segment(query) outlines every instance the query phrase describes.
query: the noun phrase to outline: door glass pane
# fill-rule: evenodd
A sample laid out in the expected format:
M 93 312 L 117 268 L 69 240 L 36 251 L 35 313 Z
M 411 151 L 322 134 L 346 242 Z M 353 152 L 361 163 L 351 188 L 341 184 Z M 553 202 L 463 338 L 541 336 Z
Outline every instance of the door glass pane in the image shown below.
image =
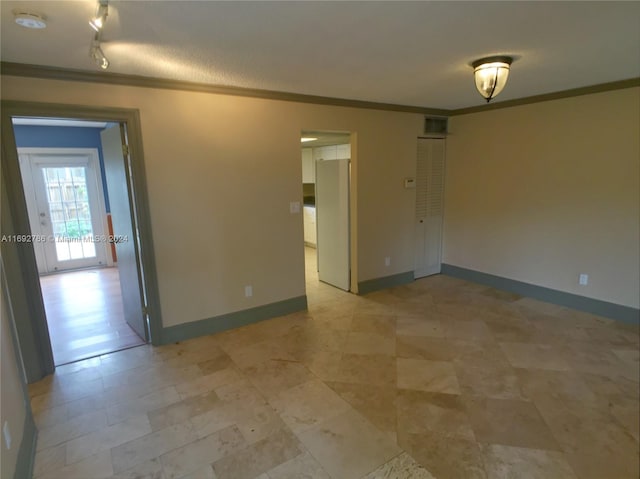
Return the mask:
M 58 261 L 77 259 L 92 258 L 96 256 L 95 246 L 91 239 L 93 235 L 92 222 L 86 180 L 86 167 L 42 167 L 47 195 L 49 213 L 56 244 L 56 252 Z

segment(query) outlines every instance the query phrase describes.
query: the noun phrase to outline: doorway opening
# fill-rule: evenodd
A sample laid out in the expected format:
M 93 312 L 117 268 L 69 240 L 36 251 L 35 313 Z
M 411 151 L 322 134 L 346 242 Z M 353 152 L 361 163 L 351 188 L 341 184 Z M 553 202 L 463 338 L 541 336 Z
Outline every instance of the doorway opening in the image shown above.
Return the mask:
M 304 130 L 301 134 L 301 151 L 303 190 L 303 210 L 305 253 L 305 272 L 307 295 L 313 298 L 314 292 L 320 292 L 329 285 L 332 289 L 337 288 L 347 292 L 351 290 L 350 184 L 351 164 L 351 132 Z
M 46 322 L 53 360 L 56 366 L 146 344 L 150 338 L 139 249 L 139 229 L 137 225 L 126 122 L 90 121 L 67 118 L 49 118 L 12 116 L 11 120 L 31 235 L 31 244 L 34 253 Z

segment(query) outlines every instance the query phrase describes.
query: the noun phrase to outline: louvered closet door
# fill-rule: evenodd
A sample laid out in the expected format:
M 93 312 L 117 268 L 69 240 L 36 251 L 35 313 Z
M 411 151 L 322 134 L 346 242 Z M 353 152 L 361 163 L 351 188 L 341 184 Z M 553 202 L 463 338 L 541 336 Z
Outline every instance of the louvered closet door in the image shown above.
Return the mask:
M 414 276 L 417 278 L 440 273 L 441 267 L 442 239 L 443 209 L 445 158 L 445 139 L 418 139 L 416 186 L 416 235 Z

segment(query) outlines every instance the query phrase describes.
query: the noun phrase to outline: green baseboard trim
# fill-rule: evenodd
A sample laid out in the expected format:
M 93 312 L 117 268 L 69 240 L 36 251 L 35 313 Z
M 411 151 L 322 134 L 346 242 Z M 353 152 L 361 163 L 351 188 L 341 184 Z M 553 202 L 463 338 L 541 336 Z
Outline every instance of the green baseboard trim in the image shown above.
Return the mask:
M 169 327 L 163 328 L 162 333 L 162 343 L 167 344 L 216 333 L 250 324 L 275 317 L 280 316 L 307 309 L 307 299 L 305 295 L 240 311 L 230 313 L 214 317 Z
M 606 317 L 630 324 L 640 324 L 640 310 L 630 307 L 561 291 L 535 285 L 494 275 L 447 264 L 442 264 L 442 274 L 482 284 L 528 297 L 555 304 Z
M 362 295 L 379 290 L 410 283 L 414 281 L 414 272 L 411 271 L 406 272 L 384 277 L 377 278 L 360 282 L 358 284 L 358 294 Z
M 14 475 L 14 479 L 24 479 L 32 477 L 35 460 L 37 436 L 37 432 L 33 418 L 29 407 L 27 407 L 26 415 L 24 423 L 23 435 L 18 452 L 16 467 Z

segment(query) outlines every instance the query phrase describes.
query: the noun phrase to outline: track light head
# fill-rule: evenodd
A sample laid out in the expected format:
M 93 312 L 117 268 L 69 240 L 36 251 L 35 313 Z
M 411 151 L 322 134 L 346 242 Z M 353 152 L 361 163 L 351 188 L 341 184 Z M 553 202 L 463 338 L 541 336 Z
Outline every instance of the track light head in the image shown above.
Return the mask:
M 101 1 L 98 5 L 95 15 L 93 19 L 89 21 L 90 26 L 97 32 L 100 32 L 104 26 L 108 15 L 108 6 L 106 2 Z
M 98 42 L 94 42 L 91 46 L 89 54 L 93 60 L 101 69 L 106 70 L 109 66 L 110 62 L 109 61 L 102 50 L 100 45 Z

